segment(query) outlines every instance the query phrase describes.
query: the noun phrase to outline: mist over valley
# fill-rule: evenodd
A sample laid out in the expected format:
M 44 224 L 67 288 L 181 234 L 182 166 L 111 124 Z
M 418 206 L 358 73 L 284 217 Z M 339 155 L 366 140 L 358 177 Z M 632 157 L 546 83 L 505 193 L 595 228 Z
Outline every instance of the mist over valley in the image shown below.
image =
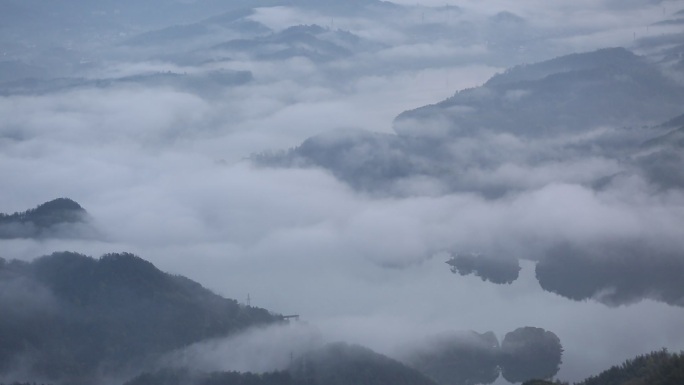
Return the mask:
M 684 1 L 581 1 L 566 5 L 530 0 L 510 4 L 465 1 L 216 0 L 82 1 L 0 0 L 0 295 L 0 384 L 206 385 L 489 384 L 679 384 L 683 379 L 684 257 Z

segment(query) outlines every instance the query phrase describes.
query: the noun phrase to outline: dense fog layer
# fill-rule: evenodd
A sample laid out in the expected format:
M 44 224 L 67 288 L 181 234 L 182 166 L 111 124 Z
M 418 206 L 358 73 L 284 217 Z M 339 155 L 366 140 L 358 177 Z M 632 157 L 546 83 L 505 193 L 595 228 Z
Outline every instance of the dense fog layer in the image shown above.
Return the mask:
M 166 358 L 216 370 L 270 370 L 286 368 L 292 354 L 339 340 L 364 346 L 402 360 L 408 345 L 445 332 L 490 332 L 501 341 L 516 328 L 531 326 L 554 332 L 565 348 L 558 378 L 575 381 L 635 355 L 662 348 L 684 350 L 681 324 L 684 317 L 684 182 L 682 150 L 684 83 L 682 1 L 582 1 L 564 4 L 527 0 L 505 5 L 467 1 L 327 2 L 235 1 L 228 6 L 218 1 L 155 2 L 146 6 L 131 2 L 57 2 L 49 7 L 36 0 L 0 2 L 0 213 L 21 212 L 58 197 L 70 197 L 88 211 L 88 226 L 55 228 L 39 237 L 27 236 L 24 226 L 0 240 L 0 257 L 27 261 L 59 250 L 97 256 L 112 252 L 133 252 L 165 271 L 187 276 L 223 296 L 285 314 L 299 314 L 306 326 L 258 330 L 224 340 L 201 343 Z M 35 307 L 51 295 L 19 280 L 11 284 L 34 293 Z M 274 358 L 259 368 L 251 363 L 266 348 Z M 222 367 L 216 363 L 230 358 L 234 366 Z

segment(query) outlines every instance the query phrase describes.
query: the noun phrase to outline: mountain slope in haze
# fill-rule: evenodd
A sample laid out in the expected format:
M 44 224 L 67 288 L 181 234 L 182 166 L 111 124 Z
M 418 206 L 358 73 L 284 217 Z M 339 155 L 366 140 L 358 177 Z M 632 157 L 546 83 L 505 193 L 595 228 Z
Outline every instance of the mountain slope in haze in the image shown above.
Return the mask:
M 576 384 L 577 385 L 679 385 L 684 383 L 684 353 L 670 353 L 665 350 L 642 355 L 626 361 L 619 366 L 615 366 L 597 375 Z
M 153 373 L 144 373 L 129 381 L 124 385 L 438 385 L 418 372 L 397 361 L 361 346 L 342 343 L 332 343 L 293 360 L 290 368 L 282 371 L 258 374 L 250 373 L 224 372 L 202 373 L 187 369 L 163 369 Z
M 640 149 L 633 157 L 634 162 L 642 173 L 648 180 L 664 189 L 677 188 L 684 188 L 684 114 L 677 117 L 660 126 L 671 131 L 643 143 Z
M 410 349 L 403 360 L 441 385 L 491 384 L 499 378 L 500 372 L 499 364 L 500 346 L 498 339 L 493 332 L 481 333 L 471 332 L 463 333 L 443 333 L 427 339 L 418 345 Z
M 684 88 L 670 80 L 644 58 L 636 55 L 622 48 L 611 48 L 588 53 L 570 55 L 540 63 L 515 67 L 493 77 L 481 87 L 461 91 L 447 100 L 400 114 L 395 121 L 395 130 L 401 135 L 432 135 L 449 136 L 468 135 L 481 130 L 512 133 L 523 136 L 547 136 L 567 131 L 585 130 L 606 125 L 614 126 L 651 124 L 681 113 L 681 102 L 684 98 Z
M 357 190 L 394 195 L 431 194 L 458 191 L 476 192 L 487 197 L 497 197 L 509 192 L 556 182 L 589 184 L 600 178 L 616 174 L 618 162 L 632 155 L 642 142 L 662 134 L 663 129 L 647 129 L 645 123 L 658 123 L 682 114 L 684 87 L 665 77 L 656 65 L 622 48 L 613 48 L 586 53 L 569 55 L 536 64 L 516 67 L 492 78 L 482 86 L 461 91 L 445 101 L 400 114 L 395 121 L 396 135 L 358 130 L 325 133 L 305 140 L 300 146 L 284 153 L 254 157 L 257 163 L 271 166 L 322 167 Z M 587 159 L 601 159 L 613 163 L 612 169 L 594 173 L 595 167 L 574 167 Z M 539 171 L 544 175 L 518 175 L 522 170 Z M 544 169 L 558 169 L 548 174 Z M 568 165 L 567 169 L 557 166 L 564 163 Z M 625 169 L 632 166 L 620 163 Z
M 352 50 L 357 51 L 361 42 L 360 38 L 348 32 L 339 30 L 330 30 L 314 24 L 293 26 L 279 32 L 269 35 L 252 39 L 238 39 L 219 44 L 211 47 L 211 52 L 222 52 L 226 55 L 249 56 L 259 60 L 282 60 L 299 56 L 308 58 L 315 62 L 323 62 L 352 55 Z
M 416 370 L 412 369 L 397 361 L 361 346 L 342 343 L 334 343 L 317 350 L 312 351 L 293 362 L 290 372 L 294 378 L 306 383 L 321 385 L 436 385 L 434 382 Z
M 75 235 L 78 225 L 85 225 L 87 221 L 87 212 L 79 204 L 72 200 L 67 198 L 59 198 L 54 200 L 44 203 L 32 209 L 11 214 L 0 213 L 0 239 L 23 238 L 33 238 L 54 237 Z
M 187 24 L 225 12 L 251 9 L 263 7 L 292 6 L 332 12 L 357 12 L 372 6 L 384 6 L 383 2 L 375 0 L 363 0 L 347 1 L 341 6 L 338 1 L 284 0 L 199 0 L 193 1 L 171 0 L 153 0 L 142 2 L 131 0 L 103 0 L 96 2 L 84 0 L 75 0 L 55 2 L 46 2 L 39 0 L 5 0 L 0 3 L 0 8 L 3 12 L 0 20 L 5 21 L 2 27 L 9 32 L 24 28 L 26 22 L 30 21 L 41 30 L 29 32 L 37 34 L 41 31 L 53 31 L 59 34 L 52 38 L 63 37 L 65 33 L 75 34 L 79 32 L 83 33 L 122 32 L 145 30 L 168 27 L 172 25 Z M 66 25 L 69 31 L 64 31 Z
M 101 78 L 97 79 L 71 78 L 40 79 L 32 78 L 0 83 L 0 95 L 41 95 L 69 91 L 77 89 L 122 87 L 131 86 L 150 88 L 162 87 L 171 88 L 184 92 L 189 92 L 204 96 L 211 96 L 227 88 L 246 84 L 253 79 L 252 73 L 248 71 L 217 70 L 213 71 L 198 72 L 193 74 L 169 72 L 150 73 L 117 78 Z
M 681 10 L 670 15 L 664 17 L 664 20 L 652 24 L 645 35 L 638 38 L 634 44 L 635 49 L 649 57 L 668 73 L 675 81 L 684 82 L 684 42 L 684 12 Z
M 596 375 L 574 384 L 575 385 L 679 385 L 684 383 L 684 353 L 670 353 L 666 350 L 662 350 L 638 356 L 627 360 L 621 364 L 612 367 Z M 522 385 L 570 385 L 566 382 L 541 380 L 530 380 L 522 383 Z
M 285 371 L 264 373 L 219 372 L 203 373 L 199 373 L 184 369 L 164 369 L 150 373 L 144 373 L 128 381 L 123 385 L 315 385 L 311 382 L 301 381 L 293 378 L 290 373 Z
M 152 0 L 143 2 L 128 0 L 104 0 L 95 2 L 82 0 L 57 1 L 27 0 L 2 0 L 0 4 L 0 51 L 3 55 L 0 61 L 0 68 L 7 69 L 0 74 L 0 81 L 14 81 L 23 79 L 28 76 L 47 79 L 59 77 L 76 77 L 113 59 L 117 61 L 132 54 L 141 56 L 146 60 L 161 53 L 172 54 L 180 61 L 178 46 L 208 38 L 210 42 L 217 36 L 224 40 L 266 34 L 268 28 L 246 17 L 256 8 L 281 7 L 293 7 L 330 16 L 358 14 L 366 15 L 370 12 L 381 12 L 394 7 L 391 3 L 374 0 L 335 1 L 287 0 L 236 0 L 232 1 L 212 0 Z M 160 47 L 154 45 L 165 45 L 166 51 Z M 135 46 L 143 48 L 136 53 Z M 231 15 L 238 15 L 230 21 Z
M 204 43 L 213 41 L 212 36 L 218 35 L 222 36 L 226 34 L 251 35 L 263 35 L 272 32 L 269 28 L 264 25 L 248 18 L 256 13 L 253 8 L 242 8 L 225 12 L 194 23 L 173 25 L 161 29 L 149 31 L 129 37 L 121 44 L 136 47 L 144 47 L 148 49 L 158 46 L 169 45 L 176 45 L 181 44 L 189 40 L 200 40 Z
M 574 244 L 561 243 L 550 247 L 536 266 L 536 276 L 543 289 L 577 301 L 591 299 L 609 306 L 627 305 L 648 299 L 680 307 L 684 306 L 684 287 L 681 283 L 684 278 L 684 254 L 680 245 L 637 238 L 604 240 Z M 676 193 L 684 187 L 684 114 L 649 130 L 664 133 L 646 141 L 630 151 L 622 160 L 625 164 L 625 170 L 601 181 L 608 186 L 598 186 L 599 191 L 610 187 L 619 188 L 620 183 L 639 176 L 649 183 L 649 188 L 666 193 Z
M 240 305 L 237 301 L 220 297 L 187 278 L 164 273 L 148 262 L 128 253 L 108 254 L 96 259 L 72 252 L 61 252 L 38 258 L 31 262 L 0 260 L 0 308 L 4 309 L 0 324 L 0 374 L 7 374 L 21 367 L 26 379 L 38 378 L 75 383 L 94 383 L 99 376 L 136 368 L 150 363 L 166 352 L 209 338 L 227 335 L 253 326 L 277 322 L 283 319 L 263 309 Z
M 120 33 L 137 32 L 144 32 L 178 25 L 189 24 L 227 12 L 248 12 L 253 9 L 263 7 L 294 7 L 312 10 L 325 14 L 349 14 L 395 8 L 394 4 L 377 0 L 351 0 L 341 3 L 336 0 L 197 0 L 193 1 L 175 0 L 151 0 L 144 2 L 132 0 L 103 0 L 96 2 L 84 0 L 74 0 L 54 2 L 46 2 L 39 0 L 3 0 L 0 4 L 0 29 L 4 30 L 8 38 L 19 31 L 23 31 L 28 24 L 36 30 L 29 30 L 28 38 L 37 38 L 46 31 L 52 32 L 54 36 L 49 36 L 50 41 L 56 42 L 66 37 L 76 37 L 79 33 L 92 34 L 103 34 L 106 38 L 110 33 L 112 39 Z M 114 40 L 123 40 L 124 35 Z
M 649 191 L 679 193 L 684 186 L 684 121 L 683 113 L 684 87 L 666 77 L 657 65 L 624 49 L 616 48 L 566 56 L 532 65 L 516 67 L 492 78 L 481 87 L 463 91 L 443 102 L 399 115 L 397 134 L 377 133 L 360 130 L 329 132 L 307 139 L 299 146 L 281 153 L 254 156 L 256 164 L 274 167 L 320 167 L 356 190 L 382 196 L 440 195 L 467 192 L 489 200 L 516 196 L 564 186 L 591 195 L 621 190 L 636 183 Z M 517 278 L 520 258 L 537 262 L 536 275 L 543 289 L 576 301 L 593 300 L 609 306 L 627 305 L 646 300 L 653 300 L 675 306 L 684 306 L 684 265 L 681 244 L 657 234 L 643 235 L 638 239 L 615 238 L 566 244 L 552 241 L 519 257 L 512 254 L 507 241 L 466 241 L 459 247 L 497 258 L 457 258 L 450 261 L 453 271 L 461 275 L 473 274 L 496 283 L 509 283 Z M 403 123 L 409 124 L 410 131 L 400 130 Z
M 635 357 L 575 384 L 576 385 L 681 385 L 684 381 L 684 353 L 671 353 L 663 350 Z M 323 385 L 312 378 L 304 379 L 296 378 L 288 371 L 265 373 L 261 374 L 229 372 L 197 373 L 186 370 L 166 369 L 151 373 L 144 373 L 124 385 Z M 344 377 L 343 370 L 335 383 L 340 385 L 363 384 L 376 385 L 395 384 L 395 382 L 384 382 L 375 377 L 373 382 L 351 382 L 349 377 Z M 570 385 L 566 382 L 536 379 L 525 381 L 521 385 Z M 363 373 L 368 375 L 372 373 L 391 372 L 391 366 L 381 365 L 376 365 L 374 370 Z M 12 385 L 30 385 L 30 383 L 16 382 Z M 348 349 L 360 351 L 365 349 L 361 348 L 348 347 Z M 431 384 L 420 379 L 417 384 Z M 354 378 L 363 377 L 363 374 L 355 373 Z M 415 374 L 406 378 L 413 380 Z M 401 379 L 397 383 L 404 383 L 405 379 Z

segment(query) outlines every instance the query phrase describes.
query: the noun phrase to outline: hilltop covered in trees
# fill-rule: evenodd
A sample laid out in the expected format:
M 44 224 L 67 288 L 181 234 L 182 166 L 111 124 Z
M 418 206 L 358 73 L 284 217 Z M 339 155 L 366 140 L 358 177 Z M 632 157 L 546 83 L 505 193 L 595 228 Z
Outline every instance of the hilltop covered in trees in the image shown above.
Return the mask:
M 166 352 L 209 338 L 222 336 L 254 326 L 282 321 L 282 317 L 271 313 L 264 309 L 241 305 L 237 301 L 216 295 L 190 279 L 162 272 L 149 262 L 129 253 L 107 254 L 98 259 L 71 252 L 58 252 L 29 262 L 0 260 L 0 307 L 3 313 L 0 324 L 0 376 L 21 365 L 28 374 L 26 378 L 41 378 L 72 383 L 95 383 L 98 375 L 116 372 L 122 369 L 147 364 Z
M 660 351 L 638 356 L 632 359 L 626 361 L 620 365 L 612 367 L 596 376 L 592 376 L 576 385 L 671 385 L 684 384 L 684 353 L 671 353 L 666 350 Z
M 76 202 L 67 198 L 60 198 L 41 204 L 34 208 L 21 212 L 16 212 L 12 214 L 0 213 L 0 239 L 47 237 L 56 235 L 67 226 L 86 222 L 87 218 L 87 211 Z
M 671 353 L 666 350 L 662 350 L 638 356 L 632 359 L 627 360 L 621 364 L 610 368 L 595 376 L 592 376 L 573 385 L 679 385 L 684 383 L 684 353 Z M 541 380 L 531 380 L 523 383 L 522 385 L 570 385 L 566 382 Z

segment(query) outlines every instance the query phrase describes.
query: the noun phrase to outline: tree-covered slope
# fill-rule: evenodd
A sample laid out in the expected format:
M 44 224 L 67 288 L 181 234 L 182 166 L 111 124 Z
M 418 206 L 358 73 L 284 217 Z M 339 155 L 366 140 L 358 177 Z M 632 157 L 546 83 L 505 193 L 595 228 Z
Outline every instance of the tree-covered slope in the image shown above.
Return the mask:
M 633 359 L 628 360 L 618 366 L 615 366 L 603 372 L 596 376 L 593 376 L 575 385 L 679 385 L 684 384 L 684 353 L 670 353 L 665 350 L 644 355 L 638 356 Z
M 661 350 L 629 359 L 619 365 L 610 368 L 595 376 L 591 376 L 583 381 L 574 384 L 576 385 L 679 385 L 684 384 L 684 353 L 670 353 L 666 350 Z M 568 385 L 568 382 L 541 380 L 531 380 L 522 383 L 522 385 Z
M 125 385 L 306 385 L 313 385 L 313 384 L 300 381 L 293 378 L 289 372 L 283 371 L 259 374 L 251 373 L 229 372 L 197 373 L 186 369 L 165 369 L 152 373 L 144 373 L 125 383 Z
M 402 113 L 395 121 L 395 129 L 399 134 L 415 136 L 440 134 L 450 136 L 468 135 L 479 130 L 502 131 L 524 136 L 551 135 L 566 131 L 584 130 L 607 125 L 615 126 L 653 124 L 665 117 L 681 114 L 681 102 L 684 98 L 684 88 L 664 75 L 657 66 L 623 48 L 610 48 L 592 52 L 569 55 L 536 64 L 517 66 L 493 77 L 481 87 L 463 90 L 442 102 Z
M 395 120 L 395 134 L 355 130 L 330 131 L 307 139 L 295 148 L 281 153 L 256 155 L 252 158 L 259 165 L 286 167 L 321 167 L 357 190 L 383 194 L 412 195 L 416 193 L 473 192 L 492 198 L 528 188 L 537 188 L 550 182 L 592 185 L 598 180 L 624 172 L 645 174 L 647 181 L 667 187 L 682 187 L 680 147 L 671 146 L 664 150 L 641 149 L 640 144 L 671 131 L 657 124 L 682 114 L 684 86 L 671 80 L 656 64 L 623 48 L 611 48 L 591 52 L 569 55 L 538 63 L 514 67 L 492 78 L 480 87 L 463 90 L 441 102 L 401 113 Z M 660 140 L 678 144 L 682 132 L 674 131 Z M 600 162 L 601 170 L 579 165 L 588 160 Z M 507 282 L 514 274 L 497 280 Z
M 684 148 L 684 115 L 681 115 L 659 126 L 663 128 L 672 130 L 662 135 L 645 142 L 634 156 L 634 162 L 645 177 L 650 181 L 663 188 L 680 188 L 684 187 Z
M 79 204 L 72 200 L 67 198 L 60 198 L 41 204 L 35 208 L 20 212 L 9 214 L 0 213 L 0 239 L 42 237 L 46 237 L 58 235 L 61 230 L 69 230 L 64 228 L 79 223 L 85 223 L 87 219 L 87 212 Z
M 322 385 L 435 385 L 435 383 L 417 370 L 412 369 L 397 361 L 361 346 L 342 343 L 334 343 L 309 353 L 295 361 L 290 369 L 293 377 L 300 383 Z
M 124 385 L 437 385 L 419 372 L 397 361 L 361 346 L 342 343 L 333 343 L 307 353 L 293 360 L 288 370 L 258 374 L 252 373 L 222 372 L 205 373 L 187 369 L 163 369 L 153 373 L 144 373 L 129 381 Z
M 263 309 L 241 305 L 234 300 L 218 296 L 189 279 L 164 273 L 148 262 L 134 255 L 126 253 L 105 255 L 98 259 L 71 252 L 61 252 L 38 258 L 30 263 L 0 259 L 0 309 L 4 309 L 0 324 L 0 374 L 22 367 L 30 378 L 41 377 L 56 381 L 67 380 L 76 383 L 91 383 L 96 375 L 119 371 L 125 368 L 134 368 L 151 362 L 161 354 L 207 338 L 225 335 L 256 325 L 275 322 L 283 319 Z

